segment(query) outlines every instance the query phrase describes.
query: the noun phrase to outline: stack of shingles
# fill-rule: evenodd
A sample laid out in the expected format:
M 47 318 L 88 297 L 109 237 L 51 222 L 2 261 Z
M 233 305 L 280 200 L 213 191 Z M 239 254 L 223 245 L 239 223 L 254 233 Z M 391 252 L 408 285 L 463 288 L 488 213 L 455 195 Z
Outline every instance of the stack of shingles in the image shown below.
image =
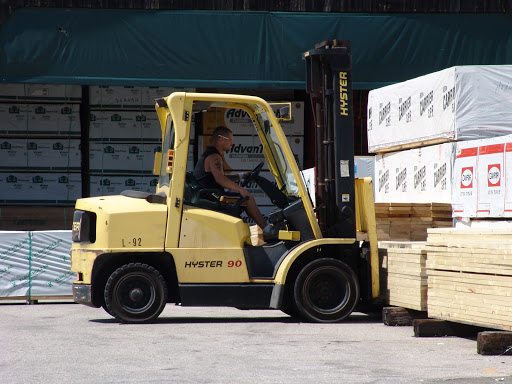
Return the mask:
M 429 317 L 512 331 L 512 230 L 477 229 L 470 229 L 430 229 L 426 246 L 428 257 L 427 263 L 428 285 L 428 313 Z
M 377 229 L 377 235 L 379 240 L 408 241 L 426 241 L 428 228 L 437 228 L 452 227 L 451 208 L 451 204 L 433 203 L 418 204 L 414 203 L 376 203 L 375 206 Z

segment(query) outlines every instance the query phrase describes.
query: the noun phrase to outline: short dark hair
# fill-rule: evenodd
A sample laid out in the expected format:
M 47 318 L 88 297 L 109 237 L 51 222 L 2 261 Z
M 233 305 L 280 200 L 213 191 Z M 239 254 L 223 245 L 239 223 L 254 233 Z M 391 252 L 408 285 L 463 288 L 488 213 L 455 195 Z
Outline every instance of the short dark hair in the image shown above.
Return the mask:
M 215 144 L 220 136 L 228 137 L 232 132 L 231 130 L 224 126 L 220 126 L 216 127 L 212 134 L 211 140 L 211 144 L 215 145 Z

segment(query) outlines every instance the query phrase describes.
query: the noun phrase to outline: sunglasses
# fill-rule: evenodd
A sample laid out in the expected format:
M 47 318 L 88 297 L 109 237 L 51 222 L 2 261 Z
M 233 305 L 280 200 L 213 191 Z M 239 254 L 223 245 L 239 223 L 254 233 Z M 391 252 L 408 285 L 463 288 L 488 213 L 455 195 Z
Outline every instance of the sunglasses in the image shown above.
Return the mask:
M 225 136 L 218 134 L 218 137 L 220 137 L 227 140 L 231 140 L 231 141 L 233 140 Z

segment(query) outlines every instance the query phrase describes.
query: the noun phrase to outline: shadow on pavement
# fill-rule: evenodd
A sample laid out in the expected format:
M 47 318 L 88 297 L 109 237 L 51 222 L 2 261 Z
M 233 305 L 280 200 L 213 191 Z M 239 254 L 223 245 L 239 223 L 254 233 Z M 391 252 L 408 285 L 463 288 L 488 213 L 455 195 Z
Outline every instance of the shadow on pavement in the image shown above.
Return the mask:
M 283 316 L 277 317 L 227 317 L 196 316 L 184 317 L 159 317 L 151 324 L 175 324 L 202 323 L 206 324 L 211 323 L 293 323 L 297 324 L 305 322 L 298 319 L 283 314 Z M 377 323 L 382 322 L 381 319 L 375 316 L 359 313 L 354 313 L 349 316 L 349 318 L 339 323 L 324 323 L 324 325 L 334 325 L 346 323 Z M 90 322 L 99 323 L 118 323 L 117 319 L 112 318 L 108 319 L 91 319 Z

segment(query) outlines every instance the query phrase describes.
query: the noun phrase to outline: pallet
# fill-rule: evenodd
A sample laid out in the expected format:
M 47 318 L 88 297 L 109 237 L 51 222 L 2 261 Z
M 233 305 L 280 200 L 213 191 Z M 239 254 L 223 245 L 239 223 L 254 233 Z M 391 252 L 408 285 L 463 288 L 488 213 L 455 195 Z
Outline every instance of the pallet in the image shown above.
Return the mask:
M 62 300 L 73 300 L 73 295 L 66 295 L 44 296 L 30 296 L 26 295 L 28 296 L 5 297 L 0 297 L 0 301 L 26 301 L 28 305 L 29 304 L 36 304 L 40 301 L 43 300 L 47 301 Z

